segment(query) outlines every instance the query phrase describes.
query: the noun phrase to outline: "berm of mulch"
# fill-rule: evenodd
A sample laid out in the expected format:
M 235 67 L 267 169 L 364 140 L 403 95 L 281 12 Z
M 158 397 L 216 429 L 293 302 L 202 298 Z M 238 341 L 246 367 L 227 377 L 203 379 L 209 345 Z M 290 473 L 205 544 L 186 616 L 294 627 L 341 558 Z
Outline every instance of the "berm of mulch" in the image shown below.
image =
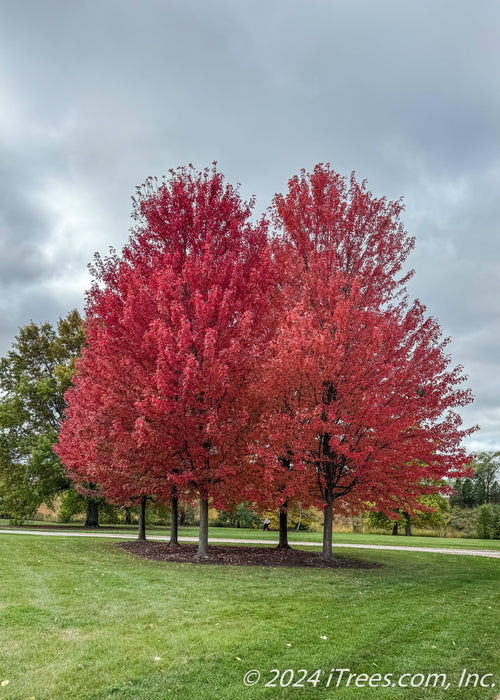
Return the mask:
M 382 568 L 380 563 L 348 559 L 341 557 L 326 561 L 320 558 L 319 553 L 295 549 L 284 549 L 280 550 L 275 547 L 233 546 L 209 545 L 209 559 L 196 559 L 197 544 L 183 544 L 178 547 L 170 547 L 168 543 L 153 541 L 128 541 L 115 544 L 116 546 L 136 556 L 158 561 L 183 563 L 243 566 L 292 567 L 365 569 Z

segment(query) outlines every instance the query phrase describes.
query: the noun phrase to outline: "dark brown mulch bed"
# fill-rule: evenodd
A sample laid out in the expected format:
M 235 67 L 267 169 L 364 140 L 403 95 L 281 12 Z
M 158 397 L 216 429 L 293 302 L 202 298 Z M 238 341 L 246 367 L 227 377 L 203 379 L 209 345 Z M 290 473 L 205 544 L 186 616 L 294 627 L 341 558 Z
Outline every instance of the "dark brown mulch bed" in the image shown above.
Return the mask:
M 243 566 L 298 567 L 333 568 L 370 569 L 382 567 L 378 563 L 338 558 L 328 561 L 322 560 L 318 553 L 294 549 L 280 550 L 274 547 L 228 546 L 213 545 L 209 546 L 209 559 L 196 559 L 197 545 L 188 545 L 184 544 L 177 548 L 170 548 L 167 543 L 149 541 L 120 542 L 116 546 L 137 556 L 158 561 L 203 564 L 221 564 Z

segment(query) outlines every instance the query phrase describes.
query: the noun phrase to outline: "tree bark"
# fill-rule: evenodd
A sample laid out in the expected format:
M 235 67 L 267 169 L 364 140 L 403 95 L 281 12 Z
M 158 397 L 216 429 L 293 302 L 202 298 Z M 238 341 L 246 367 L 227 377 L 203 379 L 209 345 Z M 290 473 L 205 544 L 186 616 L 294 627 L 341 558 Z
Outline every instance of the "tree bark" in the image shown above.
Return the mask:
M 300 531 L 301 522 L 302 516 L 302 508 L 300 504 L 299 505 L 299 520 L 296 529 L 297 532 Z
M 200 497 L 200 514 L 199 537 L 199 543 L 196 558 L 201 558 L 205 559 L 208 558 L 208 516 L 209 504 L 207 498 Z
M 89 498 L 87 504 L 86 519 L 84 527 L 87 528 L 99 528 L 98 515 L 98 501 L 93 498 Z
M 171 501 L 171 528 L 169 546 L 172 547 L 179 547 L 178 536 L 178 497 L 173 494 Z
M 393 524 L 392 533 L 393 536 L 397 536 L 398 534 L 398 523 L 396 520 Z
M 182 527 L 183 526 L 185 525 L 186 517 L 186 511 L 185 507 L 181 508 L 179 513 L 178 514 L 178 525 Z
M 286 499 L 280 508 L 279 521 L 279 542 L 277 548 L 281 550 L 282 549 L 292 549 L 288 543 L 287 520 L 287 510 L 288 502 Z
M 139 517 L 138 530 L 138 540 L 146 541 L 146 508 L 147 496 L 142 496 L 140 503 Z
M 335 559 L 335 556 L 332 551 L 332 538 L 333 516 L 333 499 L 328 494 L 324 514 L 323 544 L 321 556 L 319 558 L 327 560 Z
M 410 516 L 409 514 L 405 512 L 404 514 L 405 522 L 405 536 L 412 536 L 411 527 Z

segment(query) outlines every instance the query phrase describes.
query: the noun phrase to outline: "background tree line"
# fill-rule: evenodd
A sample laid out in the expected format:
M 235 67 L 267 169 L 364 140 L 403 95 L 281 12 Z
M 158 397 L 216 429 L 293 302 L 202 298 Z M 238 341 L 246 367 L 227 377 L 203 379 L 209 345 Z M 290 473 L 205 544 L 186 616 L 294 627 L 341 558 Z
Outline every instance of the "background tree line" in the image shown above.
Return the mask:
M 472 508 L 486 504 L 500 504 L 500 451 L 487 451 L 479 453 L 471 464 L 472 472 L 472 476 L 461 479 L 457 479 L 453 482 L 453 486 L 455 493 L 450 498 L 450 505 L 466 508 Z

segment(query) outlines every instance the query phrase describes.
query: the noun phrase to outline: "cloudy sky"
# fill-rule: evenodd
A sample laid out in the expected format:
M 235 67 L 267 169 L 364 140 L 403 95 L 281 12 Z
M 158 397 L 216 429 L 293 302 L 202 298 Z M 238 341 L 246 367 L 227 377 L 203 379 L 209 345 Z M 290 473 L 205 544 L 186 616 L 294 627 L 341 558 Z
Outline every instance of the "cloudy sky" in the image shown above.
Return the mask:
M 275 192 L 283 191 L 289 178 L 301 168 L 312 169 L 317 162 L 328 162 L 345 176 L 354 169 L 376 195 L 406 200 L 405 227 L 418 239 L 409 263 L 417 271 L 409 289 L 439 319 L 454 362 L 463 364 L 476 400 L 463 414 L 466 423 L 482 425 L 469 444 L 474 449 L 500 449 L 500 44 L 500 3 L 496 0 L 283 0 L 0 0 L 0 355 L 8 351 L 20 324 L 55 320 L 73 307 L 83 308 L 83 294 L 89 283 L 87 267 L 95 252 L 123 246 L 130 226 L 131 196 L 148 175 L 165 175 L 170 168 L 191 162 L 200 169 L 215 160 L 229 181 L 241 183 L 243 196 L 257 195 L 257 210 L 264 211 Z

